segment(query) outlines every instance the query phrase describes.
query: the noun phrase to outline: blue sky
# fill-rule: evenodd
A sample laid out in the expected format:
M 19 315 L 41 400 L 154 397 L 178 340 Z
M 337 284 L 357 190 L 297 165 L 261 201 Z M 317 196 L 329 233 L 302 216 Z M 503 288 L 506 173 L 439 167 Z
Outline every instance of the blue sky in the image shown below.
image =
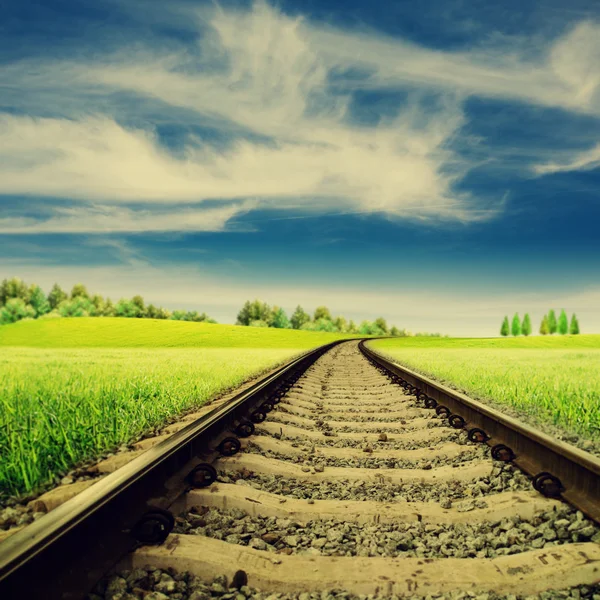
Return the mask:
M 167 306 L 204 310 L 222 322 L 232 322 L 244 299 L 258 297 L 291 310 L 299 303 L 310 310 L 321 304 L 356 321 L 381 315 L 402 328 L 462 335 L 496 335 L 503 314 L 531 312 L 535 326 L 548 307 L 577 312 L 584 332 L 600 332 L 600 201 L 600 7 L 596 1 L 526 0 L 492 3 L 483 0 L 373 1 L 186 2 L 57 0 L 28 3 L 7 1 L 0 29 L 0 276 L 20 276 L 48 288 L 57 280 L 67 287 L 78 281 L 115 299 L 141 292 L 147 300 Z

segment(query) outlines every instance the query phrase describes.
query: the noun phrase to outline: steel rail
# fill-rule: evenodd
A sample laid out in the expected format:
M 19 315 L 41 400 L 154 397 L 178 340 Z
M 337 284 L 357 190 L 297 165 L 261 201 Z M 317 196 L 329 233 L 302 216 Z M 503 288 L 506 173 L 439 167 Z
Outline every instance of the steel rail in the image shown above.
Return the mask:
M 512 462 L 533 478 L 533 487 L 548 497 L 560 497 L 580 510 L 590 518 L 600 523 L 600 460 L 594 456 L 566 443 L 559 441 L 524 423 L 408 368 L 398 364 L 367 346 L 364 339 L 358 346 L 364 356 L 376 366 L 388 372 L 439 413 L 445 415 L 453 426 L 467 429 L 474 440 L 484 442 L 492 447 L 492 455 L 498 459 Z
M 202 462 L 201 457 L 215 452 L 209 446 L 248 415 L 252 410 L 296 375 L 303 372 L 327 351 L 346 340 L 340 340 L 306 352 L 286 363 L 228 401 L 145 452 L 126 465 L 106 476 L 77 495 L 0 543 L 0 598 L 7 600 L 26 598 L 30 600 L 80 600 L 119 559 L 140 544 L 131 532 L 145 515 L 155 514 L 160 526 L 161 510 L 169 518 L 168 509 L 179 496 L 192 486 L 184 480 L 190 469 Z

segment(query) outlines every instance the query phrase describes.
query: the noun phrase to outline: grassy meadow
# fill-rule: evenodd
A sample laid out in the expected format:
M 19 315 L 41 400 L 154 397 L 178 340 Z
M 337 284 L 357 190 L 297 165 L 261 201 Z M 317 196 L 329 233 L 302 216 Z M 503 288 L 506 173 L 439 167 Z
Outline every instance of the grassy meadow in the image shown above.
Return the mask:
M 336 334 L 185 322 L 110 318 L 80 318 L 20 322 L 0 327 L 0 494 L 26 494 L 61 475 L 82 460 L 96 456 L 139 437 L 144 432 L 154 429 L 178 414 L 200 406 L 215 395 L 310 348 L 344 337 Z
M 372 347 L 399 363 L 482 400 L 490 401 L 499 407 L 508 406 L 527 416 L 540 425 L 547 423 L 590 440 L 600 440 L 600 335 L 578 335 L 574 336 L 539 336 L 527 338 L 402 338 L 369 342 Z
M 29 320 L 0 327 L 0 346 L 20 346 L 42 348 L 218 348 L 268 348 L 301 350 L 318 346 L 337 339 L 357 337 L 356 336 L 333 333 L 229 325 L 167 320 L 141 319 L 128 319 L 113 317 Z

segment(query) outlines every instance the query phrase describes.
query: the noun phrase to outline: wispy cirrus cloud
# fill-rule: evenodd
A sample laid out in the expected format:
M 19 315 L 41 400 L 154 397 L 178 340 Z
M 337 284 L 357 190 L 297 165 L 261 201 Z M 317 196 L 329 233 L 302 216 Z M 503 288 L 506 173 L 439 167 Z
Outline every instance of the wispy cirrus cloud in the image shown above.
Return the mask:
M 600 167 L 600 143 L 588 150 L 577 153 L 563 162 L 550 162 L 534 165 L 533 170 L 537 175 L 543 175 L 562 172 L 592 170 Z
M 335 211 L 382 212 L 393 218 L 470 222 L 493 218 L 502 210 L 502 192 L 493 200 L 479 198 L 457 187 L 474 164 L 457 150 L 467 118 L 462 102 L 470 95 L 504 98 L 595 114 L 599 112 L 599 26 L 586 21 L 549 46 L 542 59 L 533 62 L 501 48 L 454 52 L 435 51 L 373 32 L 342 31 L 288 16 L 260 0 L 250 9 L 187 9 L 201 35 L 199 48 L 159 50 L 147 40 L 108 56 L 55 62 L 38 58 L 3 67 L 0 82 L 27 95 L 25 114 L 0 115 L 0 190 L 2 194 L 68 199 L 81 206 L 67 209 L 54 206 L 51 218 L 12 217 L 0 220 L 0 231 L 18 233 L 50 232 L 221 231 L 233 217 L 255 208 Z M 177 153 L 167 147 L 156 130 L 156 118 L 131 124 L 123 113 L 123 93 L 160 103 L 162 122 L 174 121 L 174 110 L 183 108 L 203 122 L 213 121 L 218 135 L 235 133 L 223 149 L 189 132 Z M 352 99 L 356 90 L 398 88 L 409 92 L 408 99 L 399 100 L 394 116 L 379 117 L 373 125 L 360 125 L 352 116 Z M 152 206 L 161 203 L 172 204 L 168 215 Z M 365 77 L 346 76 L 352 69 L 363 69 Z M 204 207 L 206 201 L 222 202 L 223 207 Z
M 229 220 L 250 210 L 257 204 L 251 200 L 222 206 L 196 209 L 186 208 L 176 210 L 161 208 L 132 209 L 128 207 L 105 205 L 88 205 L 69 207 L 54 207 L 50 217 L 0 217 L 0 234 L 81 233 L 96 234 L 119 233 L 170 232 L 189 232 L 210 231 L 215 232 L 224 230 Z
M 404 41 L 368 32 L 351 34 L 330 28 L 315 28 L 307 30 L 307 37 L 313 46 L 325 59 L 328 64 L 347 69 L 362 67 L 368 74 L 358 85 L 365 88 L 395 87 L 409 85 L 439 90 L 450 90 L 469 96 L 505 99 L 549 107 L 600 115 L 600 23 L 585 20 L 579 23 L 559 39 L 547 42 L 545 48 L 534 58 L 518 55 L 507 38 L 504 45 L 496 45 L 489 49 L 481 46 L 467 51 L 445 51 L 433 50 Z

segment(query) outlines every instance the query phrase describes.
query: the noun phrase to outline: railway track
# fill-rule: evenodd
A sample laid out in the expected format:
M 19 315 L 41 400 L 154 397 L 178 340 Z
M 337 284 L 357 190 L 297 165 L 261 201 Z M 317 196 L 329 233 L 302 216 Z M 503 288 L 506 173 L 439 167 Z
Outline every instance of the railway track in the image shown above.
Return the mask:
M 358 342 L 346 342 L 306 354 L 157 444 L 148 440 L 146 452 L 0 544 L 0 598 L 81 598 L 92 589 L 91 600 L 187 600 L 263 598 L 331 599 L 360 597 L 465 598 L 586 598 L 600 600 L 600 502 L 600 461 L 405 369 L 393 365 Z

